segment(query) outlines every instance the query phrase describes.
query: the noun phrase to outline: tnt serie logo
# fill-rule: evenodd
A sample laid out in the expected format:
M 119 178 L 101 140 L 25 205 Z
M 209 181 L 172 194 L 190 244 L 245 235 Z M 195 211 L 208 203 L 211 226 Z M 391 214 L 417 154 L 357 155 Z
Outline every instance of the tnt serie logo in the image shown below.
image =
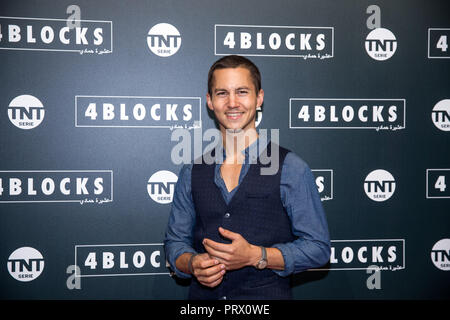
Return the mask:
M 163 57 L 168 57 L 174 55 L 178 51 L 181 46 L 182 39 L 180 33 L 177 28 L 170 24 L 166 23 L 161 23 L 154 26 L 149 30 L 147 38 L 147 44 L 150 50 L 156 55 Z
M 148 181 L 147 188 L 148 193 L 152 200 L 158 203 L 163 204 L 167 204 L 172 202 L 176 183 L 178 179 L 177 175 L 168 170 L 162 170 L 155 173 L 150 177 Z
M 11 101 L 8 107 L 8 116 L 12 124 L 18 128 L 26 130 L 35 128 L 41 124 L 44 118 L 45 114 L 45 110 L 43 105 L 41 101 L 37 98 L 31 95 L 20 95 Z
M 377 169 L 369 173 L 366 178 L 364 182 L 364 189 L 368 197 L 374 201 L 380 202 L 385 201 L 392 197 L 394 193 L 396 186 L 396 182 L 394 178 L 390 172 L 381 169 Z
M 395 35 L 389 30 L 385 28 L 376 28 L 369 33 L 366 38 L 365 44 L 365 48 L 368 55 L 375 60 L 380 61 L 388 60 L 395 54 L 397 47 L 397 41 Z
M 431 251 L 431 259 L 434 265 L 439 269 L 445 271 L 449 271 L 450 269 L 450 239 L 442 239 L 435 243 Z
M 439 101 L 434 107 L 431 113 L 431 116 L 433 123 L 439 130 L 444 131 L 450 131 L 450 99 L 446 99 Z
M 7 261 L 7 268 L 11 276 L 15 279 L 22 282 L 29 282 L 39 277 L 42 272 L 44 268 L 44 259 L 41 253 L 37 250 L 31 247 L 22 247 L 15 250 L 9 257 Z

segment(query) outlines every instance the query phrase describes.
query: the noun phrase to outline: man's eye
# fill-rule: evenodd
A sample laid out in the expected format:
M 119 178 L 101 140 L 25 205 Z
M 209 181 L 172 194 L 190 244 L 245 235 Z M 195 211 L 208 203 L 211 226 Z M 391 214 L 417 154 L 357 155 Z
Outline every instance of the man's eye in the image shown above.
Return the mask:
M 244 95 L 248 93 L 248 91 L 246 90 L 239 90 L 238 93 L 240 95 Z
M 218 96 L 225 96 L 226 94 L 226 92 L 219 92 L 215 94 Z

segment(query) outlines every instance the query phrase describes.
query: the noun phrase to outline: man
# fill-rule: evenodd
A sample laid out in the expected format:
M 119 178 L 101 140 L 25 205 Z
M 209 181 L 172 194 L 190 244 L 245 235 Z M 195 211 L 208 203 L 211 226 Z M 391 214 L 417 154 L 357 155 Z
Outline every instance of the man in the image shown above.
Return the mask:
M 312 268 L 323 266 L 330 258 L 330 245 L 327 222 L 312 173 L 307 164 L 292 152 L 272 143 L 260 145 L 255 127 L 256 109 L 263 104 L 264 92 L 261 88 L 261 78 L 258 68 L 247 58 L 232 55 L 221 58 L 211 66 L 208 76 L 207 106 L 215 115 L 223 140 L 225 162 L 212 164 L 198 163 L 183 166 L 175 190 L 165 241 L 166 256 L 172 268 L 179 277 L 193 278 L 189 292 L 189 299 L 292 299 L 289 275 Z M 261 174 L 264 164 L 259 160 L 263 152 L 279 152 L 279 170 L 273 175 Z M 256 149 L 258 159 L 249 159 Z

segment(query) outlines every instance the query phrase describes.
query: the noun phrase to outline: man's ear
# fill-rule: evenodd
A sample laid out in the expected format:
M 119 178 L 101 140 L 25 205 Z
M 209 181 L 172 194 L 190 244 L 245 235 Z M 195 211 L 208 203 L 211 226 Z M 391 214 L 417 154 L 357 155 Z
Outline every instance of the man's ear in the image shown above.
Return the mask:
M 263 89 L 260 89 L 260 90 L 257 96 L 257 108 L 262 106 L 264 99 L 264 93 Z
M 214 111 L 214 110 L 210 94 L 208 92 L 206 95 L 207 105 L 210 110 Z

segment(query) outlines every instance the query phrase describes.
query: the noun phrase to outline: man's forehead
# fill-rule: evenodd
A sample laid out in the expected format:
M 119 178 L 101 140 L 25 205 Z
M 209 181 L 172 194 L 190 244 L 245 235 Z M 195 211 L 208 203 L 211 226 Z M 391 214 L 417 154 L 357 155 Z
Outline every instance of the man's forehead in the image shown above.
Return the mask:
M 218 69 L 214 71 L 213 76 L 213 86 L 214 88 L 218 87 L 227 86 L 246 87 L 253 88 L 254 86 L 251 75 L 250 71 L 248 69 L 241 67 L 235 68 L 228 68 Z

